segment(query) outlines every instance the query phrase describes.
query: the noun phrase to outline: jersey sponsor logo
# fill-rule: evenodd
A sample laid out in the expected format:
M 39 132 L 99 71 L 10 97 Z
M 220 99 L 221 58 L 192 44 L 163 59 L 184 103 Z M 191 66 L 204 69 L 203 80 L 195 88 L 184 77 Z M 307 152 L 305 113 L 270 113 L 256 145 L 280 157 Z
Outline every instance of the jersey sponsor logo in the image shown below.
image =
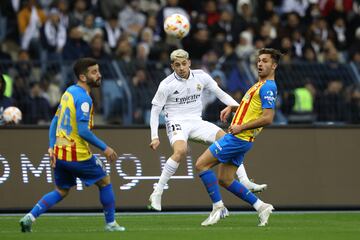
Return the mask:
M 175 101 L 180 104 L 187 104 L 197 101 L 197 99 L 199 99 L 201 95 L 199 94 L 196 94 L 192 95 L 180 98 L 175 98 Z

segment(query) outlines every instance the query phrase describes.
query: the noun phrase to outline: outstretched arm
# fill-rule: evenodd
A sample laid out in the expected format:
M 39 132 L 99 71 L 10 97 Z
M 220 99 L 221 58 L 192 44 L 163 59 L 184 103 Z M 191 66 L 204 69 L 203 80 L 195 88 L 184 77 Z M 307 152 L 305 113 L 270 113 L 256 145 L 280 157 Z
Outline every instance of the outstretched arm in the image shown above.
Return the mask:
M 151 137 L 151 142 L 149 146 L 155 151 L 160 144 L 160 143 L 158 135 L 159 115 L 161 111 L 162 109 L 162 107 L 161 106 L 153 105 L 152 106 L 150 119 Z
M 220 113 L 220 119 L 222 122 L 226 122 L 227 120 L 227 119 L 231 113 L 231 112 L 236 111 L 236 109 L 239 105 L 234 99 L 220 88 L 221 87 L 216 86 L 213 90 L 217 97 L 220 101 L 227 105 L 227 107 L 223 109 Z

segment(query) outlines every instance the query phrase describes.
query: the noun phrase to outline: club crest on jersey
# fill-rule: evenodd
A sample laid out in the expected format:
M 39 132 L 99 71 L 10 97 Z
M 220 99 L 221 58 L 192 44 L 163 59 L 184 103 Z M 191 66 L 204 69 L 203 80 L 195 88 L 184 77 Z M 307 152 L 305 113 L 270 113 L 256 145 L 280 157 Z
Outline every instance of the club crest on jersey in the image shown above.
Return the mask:
M 197 91 L 201 91 L 202 88 L 200 84 L 196 84 L 198 85 L 196 87 Z

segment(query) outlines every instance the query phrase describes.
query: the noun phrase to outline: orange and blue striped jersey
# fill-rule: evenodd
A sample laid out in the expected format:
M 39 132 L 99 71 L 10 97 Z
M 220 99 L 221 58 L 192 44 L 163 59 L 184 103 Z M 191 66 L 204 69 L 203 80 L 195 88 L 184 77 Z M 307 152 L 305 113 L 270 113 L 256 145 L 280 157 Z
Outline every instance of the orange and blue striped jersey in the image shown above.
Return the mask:
M 242 100 L 232 120 L 231 125 L 240 125 L 259 118 L 262 114 L 264 109 L 275 109 L 277 93 L 277 88 L 276 84 L 274 80 L 268 80 L 264 81 L 260 81 L 255 84 L 247 91 Z M 245 130 L 234 136 L 243 140 L 252 142 L 255 138 L 261 131 L 262 127 L 254 129 Z
M 77 85 L 71 85 L 62 96 L 56 115 L 58 117 L 58 121 L 56 129 L 56 142 L 54 148 L 55 156 L 59 159 L 69 161 L 82 161 L 90 159 L 92 155 L 88 142 L 78 135 L 78 126 L 77 122 L 84 121 L 88 123 L 88 127 L 91 131 L 93 127 L 93 106 L 91 98 L 85 89 Z

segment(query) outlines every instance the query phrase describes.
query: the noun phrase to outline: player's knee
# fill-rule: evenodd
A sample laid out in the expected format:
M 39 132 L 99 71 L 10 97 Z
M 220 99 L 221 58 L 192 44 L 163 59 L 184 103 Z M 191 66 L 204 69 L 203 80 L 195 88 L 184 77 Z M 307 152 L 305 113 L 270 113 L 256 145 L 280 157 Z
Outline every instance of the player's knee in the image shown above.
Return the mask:
M 195 164 L 195 168 L 197 172 L 201 172 L 205 171 L 209 169 L 205 163 L 204 165 L 204 160 L 203 162 L 201 158 L 198 158 L 198 159 Z
M 68 189 L 64 189 L 56 188 L 56 191 L 60 194 L 62 198 L 64 198 L 69 194 L 70 190 Z
M 220 176 L 219 181 L 219 185 L 225 188 L 231 185 L 231 184 L 233 180 L 224 178 L 222 178 Z
M 179 161 L 186 158 L 187 150 L 186 148 L 181 148 L 183 149 L 179 149 L 174 152 L 174 157 L 175 159 L 173 160 L 177 161 L 177 160 Z

